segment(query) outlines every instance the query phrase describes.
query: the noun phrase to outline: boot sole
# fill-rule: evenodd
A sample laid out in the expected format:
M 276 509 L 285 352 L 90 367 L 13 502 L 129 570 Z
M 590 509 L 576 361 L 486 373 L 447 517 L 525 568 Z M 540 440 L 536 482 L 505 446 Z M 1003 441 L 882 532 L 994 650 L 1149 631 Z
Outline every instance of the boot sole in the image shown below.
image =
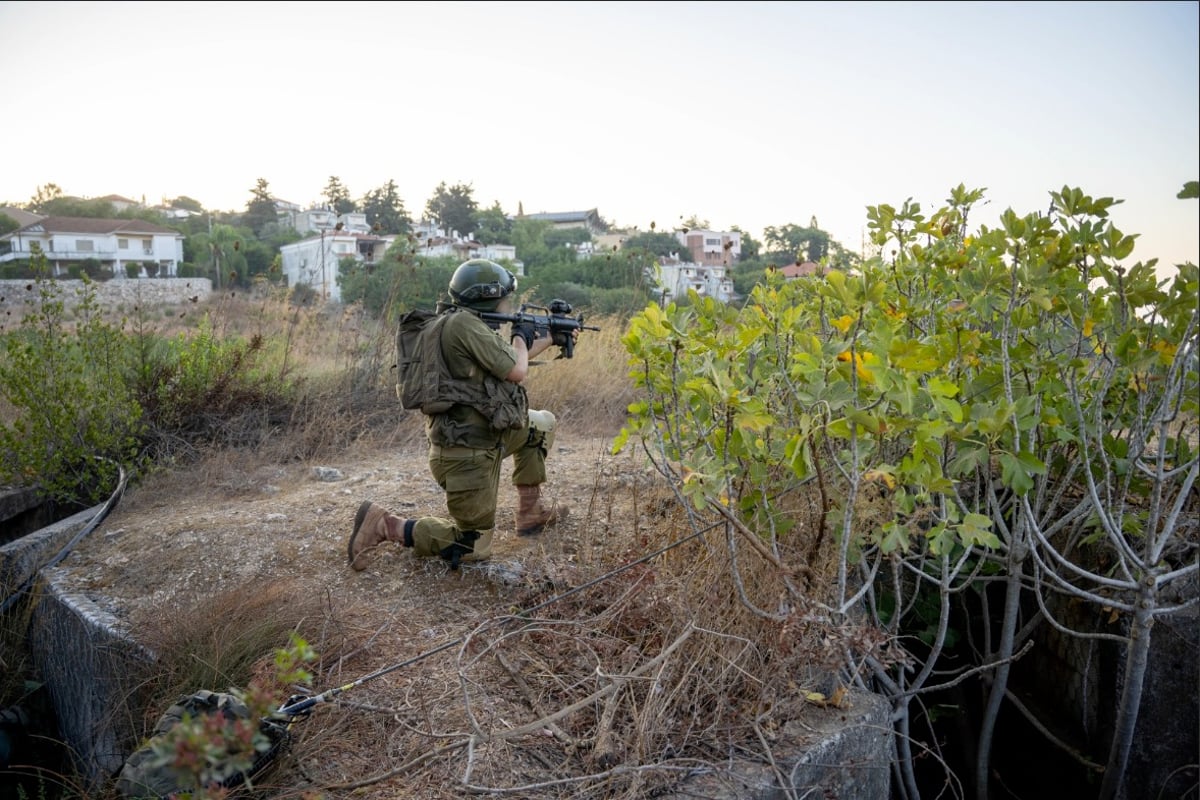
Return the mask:
M 372 501 L 363 501 L 358 510 L 355 519 L 351 536 L 348 542 L 347 547 L 348 564 L 353 565 L 355 560 L 354 547 L 355 542 L 364 520 L 367 513 L 372 504 Z

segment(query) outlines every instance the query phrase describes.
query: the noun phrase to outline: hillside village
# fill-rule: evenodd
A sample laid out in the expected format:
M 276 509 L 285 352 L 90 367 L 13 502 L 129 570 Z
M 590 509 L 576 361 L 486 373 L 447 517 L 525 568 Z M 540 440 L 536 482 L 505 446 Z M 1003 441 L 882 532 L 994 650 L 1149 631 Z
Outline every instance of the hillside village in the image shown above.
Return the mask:
M 0 236 L 0 277 L 15 277 L 4 272 L 5 265 L 27 263 L 36 253 L 44 254 L 54 277 L 75 277 L 86 262 L 93 264 L 92 276 L 121 279 L 195 277 L 185 273 L 185 237 L 178 224 L 205 213 L 166 205 L 148 207 L 118 194 L 97 199 L 109 203 L 116 212 L 147 209 L 161 215 L 161 225 L 142 218 L 107 218 L 47 216 L 14 207 L 0 206 L 0 213 L 20 226 Z M 338 279 L 339 265 L 348 258 L 368 267 L 380 261 L 399 237 L 407 238 L 416 257 L 486 258 L 506 265 L 517 275 L 525 275 L 525 266 L 515 245 L 495 243 L 483 244 L 470 233 L 446 230 L 427 218 L 414 223 L 411 230 L 401 234 L 381 233 L 362 211 L 338 213 L 329 206 L 308 207 L 275 199 L 278 225 L 301 235 L 301 239 L 278 247 L 279 266 L 285 286 L 308 286 L 319 296 L 333 302 L 342 300 Z M 686 296 L 690 290 L 726 303 L 736 297 L 731 272 L 742 256 L 742 234 L 738 231 L 694 230 L 674 230 L 679 249 L 662 257 L 646 277 L 653 294 L 663 300 Z M 628 230 L 611 230 L 595 208 L 577 211 L 518 214 L 519 218 L 544 221 L 557 230 L 580 229 L 587 232 L 586 241 L 566 245 L 574 250 L 574 259 L 582 260 L 619 251 L 632 232 Z M 822 269 L 815 263 L 790 264 L 782 270 L 787 278 L 814 274 Z

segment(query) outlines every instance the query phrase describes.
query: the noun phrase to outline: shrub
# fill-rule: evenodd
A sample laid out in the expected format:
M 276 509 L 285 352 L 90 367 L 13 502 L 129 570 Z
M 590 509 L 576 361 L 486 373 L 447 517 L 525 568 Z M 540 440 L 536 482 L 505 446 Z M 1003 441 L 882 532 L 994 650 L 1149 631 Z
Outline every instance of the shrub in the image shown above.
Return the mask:
M 101 278 L 104 271 L 102 262 L 98 259 L 94 257 L 89 257 L 81 261 L 79 266 L 82 273 L 87 275 L 91 280 L 97 280 Z
M 19 329 L 3 337 L 0 365 L 0 396 L 13 407 L 16 419 L 0 428 L 0 478 L 15 485 L 34 486 L 48 498 L 60 501 L 84 500 L 92 503 L 113 491 L 118 464 L 133 464 L 136 458 L 141 412 L 122 380 L 128 351 L 120 331 L 102 322 L 96 311 L 93 285 L 86 278 L 78 300 L 74 330 L 67 325 L 61 286 L 54 280 L 37 280 L 38 297 L 34 309 L 22 319 Z
M 0 279 L 6 279 L 11 280 L 31 278 L 35 276 L 27 260 L 17 260 L 0 264 Z

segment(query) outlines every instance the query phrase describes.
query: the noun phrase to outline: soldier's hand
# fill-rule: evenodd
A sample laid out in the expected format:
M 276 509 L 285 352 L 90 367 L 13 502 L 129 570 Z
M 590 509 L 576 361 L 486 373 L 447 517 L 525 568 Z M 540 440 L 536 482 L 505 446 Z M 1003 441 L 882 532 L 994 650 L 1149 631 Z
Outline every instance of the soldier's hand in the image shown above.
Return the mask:
M 520 337 L 524 341 L 527 350 L 531 349 L 536 336 L 536 329 L 532 322 L 512 323 L 512 338 Z

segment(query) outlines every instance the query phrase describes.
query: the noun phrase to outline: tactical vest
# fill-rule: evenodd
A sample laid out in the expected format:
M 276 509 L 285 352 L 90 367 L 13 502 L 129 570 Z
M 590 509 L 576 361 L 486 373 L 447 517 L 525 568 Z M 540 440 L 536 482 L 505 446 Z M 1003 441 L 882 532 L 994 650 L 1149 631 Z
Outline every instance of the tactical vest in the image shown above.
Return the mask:
M 457 378 L 449 371 L 442 348 L 442 330 L 453 312 L 461 309 L 451 306 L 439 313 L 423 309 L 410 310 L 401 318 L 396 340 L 399 375 L 397 391 L 402 407 L 432 416 L 445 413 L 457 404 L 470 406 L 484 416 L 496 431 L 521 428 L 526 424 L 528 408 L 526 392 L 521 385 L 484 373 L 480 382 Z

